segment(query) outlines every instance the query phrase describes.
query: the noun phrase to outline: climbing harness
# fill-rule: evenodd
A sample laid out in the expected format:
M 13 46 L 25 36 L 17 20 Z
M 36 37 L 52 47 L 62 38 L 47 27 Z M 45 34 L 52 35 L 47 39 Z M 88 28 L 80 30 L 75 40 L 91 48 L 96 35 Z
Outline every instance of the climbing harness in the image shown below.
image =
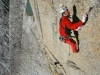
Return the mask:
M 71 36 L 69 35 L 65 37 L 63 36 L 59 36 L 59 40 L 62 42 L 65 42 L 66 44 L 65 40 L 68 39 L 73 39 L 71 38 L 75 36 Z

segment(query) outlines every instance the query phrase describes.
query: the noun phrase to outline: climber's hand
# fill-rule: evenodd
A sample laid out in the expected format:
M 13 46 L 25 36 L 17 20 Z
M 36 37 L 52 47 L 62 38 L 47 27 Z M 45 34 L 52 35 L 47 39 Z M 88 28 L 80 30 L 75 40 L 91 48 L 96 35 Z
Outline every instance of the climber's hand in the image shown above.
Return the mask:
M 86 22 L 86 18 L 89 16 L 85 13 L 82 17 L 82 22 L 85 23 Z
M 76 29 L 74 30 L 77 31 L 78 31 L 82 29 L 82 26 L 81 26 Z

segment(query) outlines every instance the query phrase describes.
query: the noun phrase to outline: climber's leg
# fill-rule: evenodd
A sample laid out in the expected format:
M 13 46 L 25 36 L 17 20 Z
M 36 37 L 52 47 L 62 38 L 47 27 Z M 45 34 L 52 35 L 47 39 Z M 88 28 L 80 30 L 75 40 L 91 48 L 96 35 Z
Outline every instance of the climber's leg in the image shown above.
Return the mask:
M 66 42 L 67 43 L 71 46 L 73 53 L 77 53 L 78 51 L 76 46 L 76 42 L 72 39 L 67 39 L 65 40 Z

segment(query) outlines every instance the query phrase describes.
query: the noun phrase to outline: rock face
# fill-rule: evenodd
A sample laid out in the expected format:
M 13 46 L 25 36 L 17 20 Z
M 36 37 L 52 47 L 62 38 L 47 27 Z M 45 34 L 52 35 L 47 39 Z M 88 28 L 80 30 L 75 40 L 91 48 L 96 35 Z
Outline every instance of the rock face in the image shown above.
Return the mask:
M 27 7 L 27 0 L 13 0 L 10 2 L 10 6 L 9 23 L 9 41 L 10 39 L 9 46 L 9 50 L 11 50 L 11 75 L 51 75 L 50 71 L 47 66 L 44 56 L 43 57 L 44 52 L 42 52 L 42 49 L 39 44 L 40 40 L 39 42 L 39 33 L 38 33 L 36 25 L 32 14 L 27 13 L 26 9 Z
M 9 0 L 0 0 L 0 75 L 10 75 L 10 57 L 9 44 L 9 23 L 8 25 L 9 21 L 8 18 L 9 20 Z
M 100 47 L 100 43 L 99 39 L 100 35 L 100 24 L 99 26 L 100 20 L 100 0 L 49 0 L 4 0 L 0 0 L 0 75 L 100 75 Z M 87 22 L 83 28 L 80 32 L 75 32 L 76 35 L 77 33 L 77 40 L 75 37 L 74 39 L 79 42 L 79 49 L 80 49 L 78 53 L 73 54 L 69 45 L 60 41 L 59 38 L 59 30 L 58 32 L 59 26 L 59 20 L 61 16 L 59 13 L 59 4 L 62 3 L 68 7 L 70 11 L 71 15 L 71 21 L 76 22 L 76 17 L 80 18 L 81 21 L 81 19 L 83 14 L 87 12 L 87 11 L 90 6 L 94 6 L 94 7 L 89 14 L 89 17 Z M 32 9 L 33 10 L 28 12 L 27 9 L 28 1 L 31 5 Z M 74 35 L 74 32 L 72 32 L 72 35 Z
M 50 67 L 53 74 L 54 75 L 100 75 L 100 70 L 99 72 L 100 67 L 98 66 L 100 66 L 99 62 L 100 58 L 99 53 L 100 55 L 100 45 L 99 47 L 100 42 L 99 39 L 100 35 L 99 28 L 100 18 L 99 14 L 100 10 L 100 1 L 98 0 L 78 0 L 30 0 L 31 5 L 33 9 L 34 14 L 36 23 L 38 28 L 41 39 L 43 50 L 47 51 L 46 52 L 46 55 L 49 66 Z M 79 49 L 80 49 L 79 53 L 73 54 L 70 47 L 66 44 L 59 41 L 59 34 L 58 30 L 59 24 L 59 20 L 61 16 L 58 11 L 60 2 L 61 3 L 62 3 L 68 7 L 72 16 L 71 20 L 72 20 L 74 23 L 75 19 L 74 17 L 76 16 L 81 19 L 83 14 L 87 12 L 89 7 L 92 6 L 94 6 L 93 10 L 90 12 L 89 16 L 88 21 L 81 31 L 79 33 L 78 31 L 79 45 Z M 55 66 L 55 62 L 58 62 L 58 60 L 60 64 L 57 64 L 57 66 Z M 73 13 L 77 12 L 76 13 L 76 14 Z

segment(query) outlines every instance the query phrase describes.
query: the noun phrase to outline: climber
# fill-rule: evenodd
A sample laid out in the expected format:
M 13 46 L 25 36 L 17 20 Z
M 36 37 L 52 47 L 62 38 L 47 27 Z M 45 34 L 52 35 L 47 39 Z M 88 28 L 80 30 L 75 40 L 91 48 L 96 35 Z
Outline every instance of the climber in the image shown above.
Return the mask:
M 63 15 L 62 16 L 59 23 L 59 27 L 60 39 L 63 40 L 63 41 L 71 46 L 73 53 L 77 53 L 78 51 L 77 47 L 76 46 L 76 42 L 72 39 L 71 34 L 71 30 L 79 31 L 84 23 L 85 23 L 87 15 L 88 14 L 83 15 L 82 20 L 81 22 L 81 20 L 76 23 L 72 23 L 69 18 L 70 18 L 70 12 L 66 6 L 60 6 L 59 12 L 61 12 L 59 13 Z

